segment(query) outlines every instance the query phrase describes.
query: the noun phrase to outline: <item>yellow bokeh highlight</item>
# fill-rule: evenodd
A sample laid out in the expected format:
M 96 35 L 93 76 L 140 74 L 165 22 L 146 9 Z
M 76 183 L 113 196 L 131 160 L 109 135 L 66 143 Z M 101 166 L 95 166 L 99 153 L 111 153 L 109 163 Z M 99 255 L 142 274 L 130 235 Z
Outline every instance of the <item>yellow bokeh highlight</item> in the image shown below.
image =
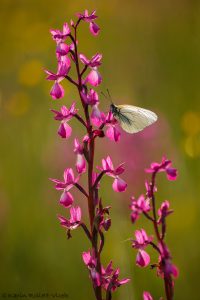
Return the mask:
M 188 111 L 183 115 L 181 123 L 182 128 L 187 135 L 195 135 L 200 132 L 200 114 L 196 112 L 192 111 Z
M 37 60 L 30 60 L 32 61 L 24 62 L 26 63 L 22 65 L 20 71 L 19 69 L 19 74 L 18 79 L 19 77 L 19 82 L 23 85 L 29 86 L 33 86 L 37 85 L 40 80 L 42 79 L 43 71 L 42 67 L 43 67 L 41 62 Z
M 29 110 L 30 104 L 30 99 L 28 95 L 26 93 L 22 92 L 17 92 L 17 93 L 13 95 L 10 99 L 6 100 L 5 105 L 5 110 L 10 114 L 14 116 L 21 116 L 25 114 Z
M 196 136 L 191 136 L 187 137 L 184 143 L 184 149 L 187 155 L 191 157 L 192 158 L 194 158 L 200 156 L 200 135 L 194 135 Z

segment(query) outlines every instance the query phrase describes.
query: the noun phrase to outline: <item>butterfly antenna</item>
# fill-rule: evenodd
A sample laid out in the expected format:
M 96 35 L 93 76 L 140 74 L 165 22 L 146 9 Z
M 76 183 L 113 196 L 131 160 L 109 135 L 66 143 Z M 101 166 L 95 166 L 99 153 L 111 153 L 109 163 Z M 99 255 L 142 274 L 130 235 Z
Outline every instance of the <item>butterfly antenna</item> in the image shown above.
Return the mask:
M 105 98 L 106 99 L 108 100 L 108 98 L 105 94 L 105 93 L 101 91 L 101 93 Z
M 110 92 L 108 88 L 107 87 L 107 92 L 110 102 L 113 104 L 112 98 Z

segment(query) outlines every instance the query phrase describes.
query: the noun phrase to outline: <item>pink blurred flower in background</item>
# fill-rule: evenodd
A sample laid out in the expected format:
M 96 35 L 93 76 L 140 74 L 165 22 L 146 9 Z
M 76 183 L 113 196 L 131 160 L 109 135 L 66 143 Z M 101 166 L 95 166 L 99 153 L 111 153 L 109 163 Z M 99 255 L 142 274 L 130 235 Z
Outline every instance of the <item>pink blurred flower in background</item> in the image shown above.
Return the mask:
M 149 212 L 151 208 L 150 205 L 150 199 L 145 199 L 144 195 L 141 195 L 137 200 L 133 197 L 131 197 L 131 202 L 132 200 L 130 207 L 132 212 L 131 213 L 131 219 L 133 223 L 139 218 L 140 214 Z
M 106 175 L 111 177 L 114 178 L 114 181 L 112 186 L 114 191 L 117 192 L 123 192 L 126 190 L 127 186 L 126 182 L 118 176 L 121 175 L 124 171 L 124 164 L 120 164 L 117 168 L 114 168 L 111 158 L 109 156 L 105 159 L 102 159 L 102 167 L 98 167 L 98 168 L 106 173 Z
M 153 300 L 153 299 L 150 293 L 146 291 L 144 291 L 143 294 L 143 300 Z
M 161 163 L 159 163 L 155 162 L 151 164 L 150 168 L 145 170 L 147 173 L 151 173 L 166 172 L 166 173 L 168 180 L 176 180 L 177 176 L 177 171 L 176 169 L 171 167 L 172 162 L 164 157 L 163 158 Z
M 141 267 L 146 267 L 150 262 L 150 258 L 149 254 L 145 251 L 143 250 L 152 242 L 153 238 L 148 236 L 147 237 L 146 231 L 143 229 L 139 230 L 136 230 L 135 233 L 136 240 L 133 240 L 132 243 L 132 247 L 139 250 L 138 251 L 136 258 L 136 264 Z

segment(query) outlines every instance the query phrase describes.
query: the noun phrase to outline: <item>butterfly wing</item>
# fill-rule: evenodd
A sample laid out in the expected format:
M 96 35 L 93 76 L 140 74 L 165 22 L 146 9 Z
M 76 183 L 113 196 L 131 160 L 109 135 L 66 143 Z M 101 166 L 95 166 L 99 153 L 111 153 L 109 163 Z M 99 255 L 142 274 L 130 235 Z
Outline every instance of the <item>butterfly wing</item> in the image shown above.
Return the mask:
M 136 133 L 143 130 L 145 128 L 157 121 L 157 115 L 153 112 L 149 110 L 134 106 L 128 105 L 119 105 L 118 107 L 117 105 L 118 111 L 118 112 L 115 116 L 115 117 L 119 122 L 123 130 L 129 133 Z

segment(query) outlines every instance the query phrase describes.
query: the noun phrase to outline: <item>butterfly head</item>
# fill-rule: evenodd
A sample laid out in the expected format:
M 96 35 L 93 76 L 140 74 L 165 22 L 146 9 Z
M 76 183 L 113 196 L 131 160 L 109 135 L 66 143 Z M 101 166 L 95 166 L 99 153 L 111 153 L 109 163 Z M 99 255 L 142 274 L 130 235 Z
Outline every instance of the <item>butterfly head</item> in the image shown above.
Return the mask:
M 110 106 L 110 111 L 111 111 L 113 115 L 116 115 L 118 111 L 118 109 L 112 102 Z

